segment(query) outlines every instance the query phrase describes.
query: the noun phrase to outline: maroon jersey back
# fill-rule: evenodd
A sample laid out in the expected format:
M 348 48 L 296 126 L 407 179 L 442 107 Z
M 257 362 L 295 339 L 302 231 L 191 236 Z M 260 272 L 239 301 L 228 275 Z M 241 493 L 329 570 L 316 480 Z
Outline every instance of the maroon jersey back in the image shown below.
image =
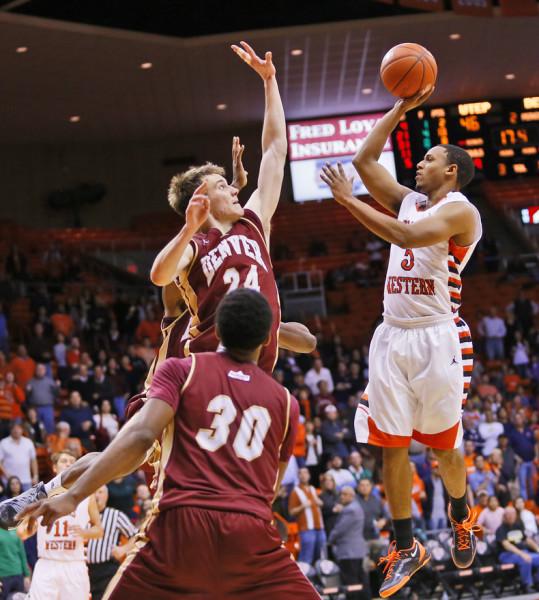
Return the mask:
M 148 392 L 148 398 L 157 398 L 166 402 L 175 410 L 175 418 L 165 431 L 162 441 L 161 473 L 156 497 L 161 511 L 178 506 L 195 506 L 210 509 L 249 513 L 268 520 L 272 518 L 271 506 L 279 463 L 288 461 L 293 451 L 299 415 L 298 403 L 289 392 L 253 363 L 240 363 L 233 360 L 224 352 L 195 354 L 185 359 L 168 358 L 158 369 Z
M 184 348 L 184 355 L 217 350 L 219 343 L 215 335 L 215 312 L 220 301 L 228 292 L 241 287 L 251 288 L 261 292 L 269 302 L 273 316 L 270 343 L 263 348 L 258 364 L 265 371 L 271 373 L 276 362 L 278 349 L 278 331 L 281 317 L 278 293 L 270 257 L 260 219 L 253 211 L 246 209 L 242 218 L 223 236 L 218 229 L 212 228 L 206 233 L 196 234 L 191 242 L 195 254 L 192 264 L 187 273 L 176 281 L 192 316 L 188 339 Z

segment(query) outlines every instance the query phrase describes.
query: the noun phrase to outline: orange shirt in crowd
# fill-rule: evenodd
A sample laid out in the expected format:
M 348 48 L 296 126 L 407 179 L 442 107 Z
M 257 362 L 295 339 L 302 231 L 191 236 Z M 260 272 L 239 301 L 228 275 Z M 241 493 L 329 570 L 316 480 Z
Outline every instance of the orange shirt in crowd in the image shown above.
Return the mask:
M 161 327 L 159 321 L 153 321 L 143 320 L 137 328 L 136 332 L 136 336 L 137 340 L 142 341 L 144 337 L 148 337 L 150 340 L 152 346 L 158 346 L 160 341 L 161 335 Z
M 60 435 L 56 434 L 49 434 L 46 439 L 46 443 L 48 451 L 51 455 L 62 451 L 69 444 L 77 444 L 79 452 L 79 456 L 83 454 L 83 450 L 81 442 L 79 438 L 59 436 Z
M 28 357 L 24 359 L 17 356 L 9 362 L 9 370 L 14 373 L 16 383 L 24 389 L 30 380 L 35 375 L 36 363 L 32 358 Z
M 504 384 L 507 392 L 512 393 L 516 392 L 518 387 L 522 381 L 519 375 L 515 373 L 516 374 L 509 374 L 504 376 Z
M 306 432 L 304 423 L 299 422 L 293 453 L 294 457 L 306 457 Z
M 464 462 L 466 469 L 467 474 L 471 474 L 475 471 L 475 467 L 474 463 L 476 455 L 476 453 L 474 453 L 470 455 L 464 455 L 463 460 L 464 458 Z
M 70 315 L 63 313 L 54 313 L 51 317 L 51 322 L 55 333 L 62 333 L 65 337 L 69 338 L 73 334 L 74 328 L 74 324 L 73 320 Z
M 17 419 L 23 417 L 22 409 L 21 407 L 25 400 L 25 392 L 20 386 L 15 383 L 6 383 L 5 386 L 4 392 L 7 397 L 11 399 L 12 413 L 12 419 Z
M 80 363 L 80 358 L 81 354 L 79 349 L 68 348 L 66 352 L 66 360 L 67 364 L 71 367 Z
M 300 531 L 316 529 L 323 529 L 323 520 L 321 510 L 317 503 L 318 496 L 314 487 L 309 485 L 299 485 L 292 490 L 289 499 L 289 512 L 293 509 L 305 503 L 310 503 L 310 507 L 303 510 L 296 515 L 296 521 Z

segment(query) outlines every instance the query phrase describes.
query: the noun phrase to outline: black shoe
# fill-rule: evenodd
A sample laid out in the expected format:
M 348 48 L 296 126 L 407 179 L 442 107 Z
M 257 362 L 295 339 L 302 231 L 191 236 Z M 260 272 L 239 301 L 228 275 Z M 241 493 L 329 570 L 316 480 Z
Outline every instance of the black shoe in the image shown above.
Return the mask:
M 451 555 L 454 563 L 458 568 L 463 569 L 470 567 L 475 558 L 477 542 L 477 534 L 482 533 L 482 528 L 476 524 L 478 513 L 468 507 L 468 517 L 461 522 L 455 521 L 451 515 L 451 509 L 449 504 L 448 514 L 451 525 L 453 538 L 453 543 L 451 549 Z
M 414 544 L 410 549 L 402 550 L 397 550 L 395 542 L 390 545 L 387 556 L 381 558 L 379 564 L 386 563 L 384 568 L 385 578 L 380 589 L 379 593 L 382 598 L 391 596 L 403 587 L 419 569 L 429 562 L 431 557 L 429 552 L 415 539 Z
M 0 503 L 0 528 L 7 530 L 16 528 L 19 523 L 15 517 L 25 508 L 29 505 L 41 499 L 47 498 L 47 494 L 43 482 L 40 482 L 24 492 L 13 498 L 8 499 Z

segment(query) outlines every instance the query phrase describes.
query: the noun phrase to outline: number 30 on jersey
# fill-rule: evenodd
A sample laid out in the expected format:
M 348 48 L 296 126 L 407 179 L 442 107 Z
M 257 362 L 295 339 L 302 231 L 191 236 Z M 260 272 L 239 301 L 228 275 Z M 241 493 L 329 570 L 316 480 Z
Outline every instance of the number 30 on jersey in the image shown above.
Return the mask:
M 244 411 L 239 428 L 233 442 L 233 448 L 236 455 L 249 462 L 259 457 L 263 451 L 264 440 L 271 424 L 271 416 L 265 407 L 254 405 Z M 196 436 L 196 440 L 200 447 L 210 452 L 214 452 L 226 444 L 230 433 L 230 427 L 237 415 L 237 410 L 231 398 L 226 395 L 217 395 L 209 403 L 206 411 L 216 414 L 209 428 L 200 428 Z

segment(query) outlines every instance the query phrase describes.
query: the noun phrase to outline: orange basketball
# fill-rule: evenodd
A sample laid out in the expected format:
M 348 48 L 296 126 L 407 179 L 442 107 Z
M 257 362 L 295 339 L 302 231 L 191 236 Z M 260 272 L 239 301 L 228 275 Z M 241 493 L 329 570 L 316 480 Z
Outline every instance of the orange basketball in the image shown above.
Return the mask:
M 421 45 L 413 43 L 403 43 L 392 47 L 385 55 L 380 66 L 380 75 L 386 89 L 395 96 L 403 98 L 411 97 L 429 84 L 434 85 L 437 75 L 437 64 L 432 54 Z

